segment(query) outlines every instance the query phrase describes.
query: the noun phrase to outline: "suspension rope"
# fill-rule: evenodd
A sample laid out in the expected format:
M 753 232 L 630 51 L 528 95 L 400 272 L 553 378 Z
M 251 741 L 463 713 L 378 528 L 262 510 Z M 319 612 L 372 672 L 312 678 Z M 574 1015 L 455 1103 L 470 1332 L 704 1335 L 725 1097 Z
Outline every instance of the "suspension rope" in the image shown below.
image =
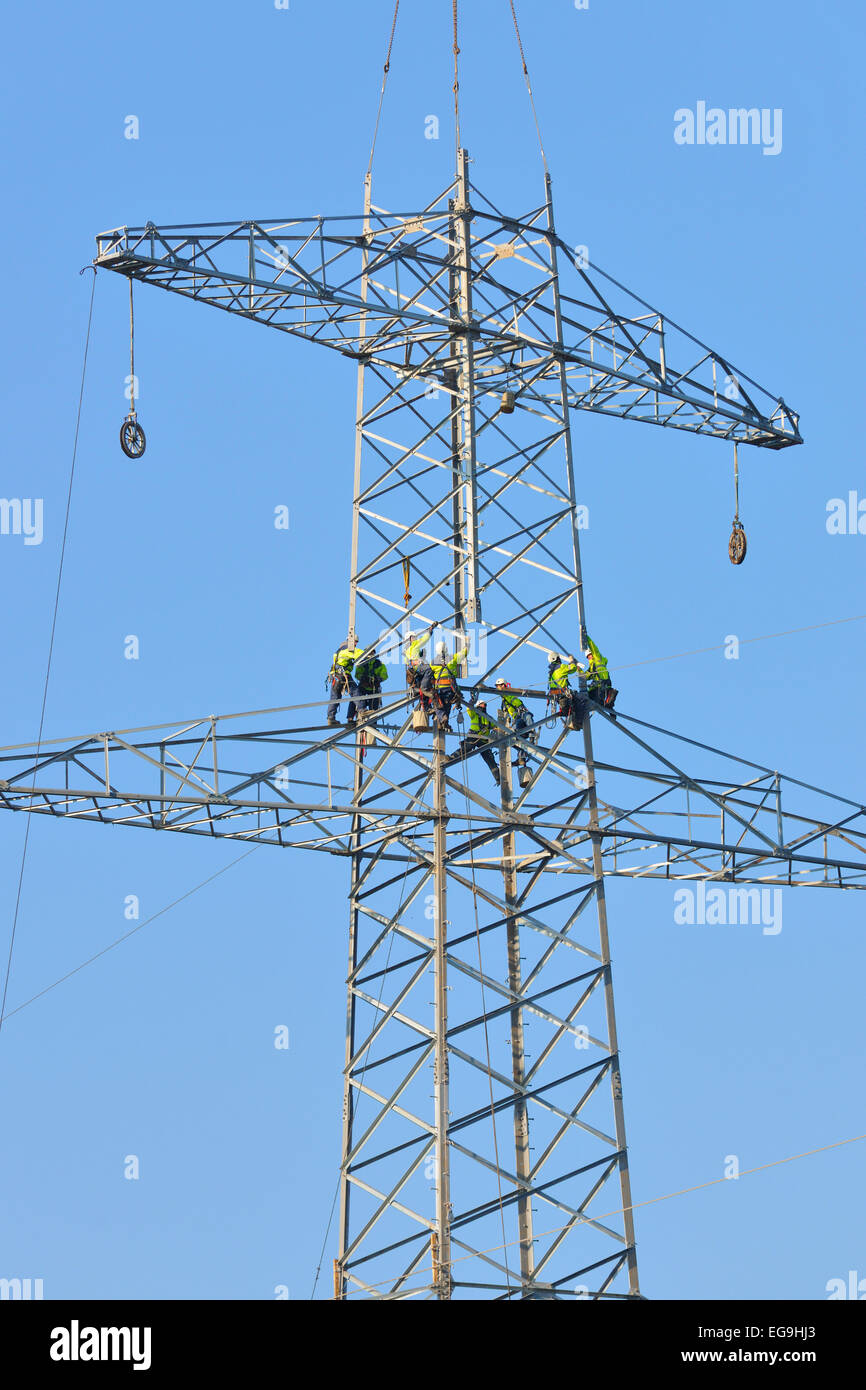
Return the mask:
M 404 584 L 404 603 L 408 611 L 411 598 L 410 588 L 411 572 L 411 563 L 409 559 L 404 558 L 402 562 L 402 568 Z
M 459 108 L 459 67 L 458 60 L 460 51 L 458 39 L 458 0 L 453 0 L 452 4 L 453 16 L 453 58 L 454 80 L 453 84 L 454 106 L 456 150 L 459 157 L 461 147 L 460 119 Z
M 130 414 L 135 415 L 135 378 L 134 355 L 134 324 L 133 301 L 133 279 L 130 275 L 129 282 L 129 307 L 130 329 Z
M 96 277 L 95 266 L 83 268 L 92 270 L 93 277 L 88 315 L 71 464 L 67 489 L 65 513 L 49 643 L 41 706 L 38 736 L 36 746 L 36 764 L 38 764 L 41 748 L 49 683 L 55 638 L 69 523 L 72 493 L 79 438 L 84 389 L 92 323 Z M 11 934 L 0 1007 L 0 1030 L 6 1015 L 6 1006 L 19 913 L 32 816 L 27 814 L 25 832 L 19 871 Z M 37 769 L 35 765 L 28 812 L 32 809 L 35 794 Z
M 539 144 L 541 156 L 545 173 L 549 172 L 548 165 L 545 152 L 527 64 L 517 17 L 514 0 L 510 0 L 510 7 L 524 76 Z
M 735 522 L 739 521 L 739 481 L 738 458 L 738 446 L 736 440 L 734 443 L 734 471 L 735 493 Z
M 384 68 L 376 118 L 367 171 L 368 176 L 371 174 L 380 121 L 391 62 L 391 56 L 398 15 L 400 0 L 396 0 L 392 21 Z

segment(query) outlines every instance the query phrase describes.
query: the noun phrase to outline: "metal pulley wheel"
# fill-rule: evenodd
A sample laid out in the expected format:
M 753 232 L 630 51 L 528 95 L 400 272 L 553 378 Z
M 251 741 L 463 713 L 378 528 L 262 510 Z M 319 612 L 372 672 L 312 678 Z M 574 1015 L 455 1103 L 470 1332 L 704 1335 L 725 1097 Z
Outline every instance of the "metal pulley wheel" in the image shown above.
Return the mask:
M 502 414 L 509 414 L 514 413 L 516 402 L 516 393 L 510 389 L 506 389 L 502 394 L 500 409 Z
M 120 441 L 123 451 L 129 458 L 136 459 L 141 457 L 145 451 L 146 445 L 146 437 L 143 428 L 137 420 L 135 414 L 131 413 L 124 421 L 120 430 Z
M 728 550 L 730 560 L 732 564 L 739 565 L 744 561 L 747 551 L 747 540 L 745 530 L 739 519 L 735 519 L 729 541 Z

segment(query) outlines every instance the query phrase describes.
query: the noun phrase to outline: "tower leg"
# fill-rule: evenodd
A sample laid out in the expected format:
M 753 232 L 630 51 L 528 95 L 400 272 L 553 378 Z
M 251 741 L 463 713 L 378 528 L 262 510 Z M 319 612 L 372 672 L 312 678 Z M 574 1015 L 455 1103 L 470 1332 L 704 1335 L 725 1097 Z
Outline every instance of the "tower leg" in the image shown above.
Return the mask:
M 584 740 L 587 777 L 590 826 L 601 954 L 604 967 L 604 994 L 609 1048 L 612 1061 L 611 1086 L 618 1156 L 618 1163 L 630 1294 L 640 1296 L 628 1157 L 611 966 L 601 836 L 597 833 L 599 824 L 597 794 L 591 730 L 591 718 L 588 714 L 584 722 Z
M 517 903 L 516 856 L 516 836 L 510 831 L 503 836 L 503 871 L 505 904 L 509 914 L 506 926 L 509 990 L 517 997 L 521 992 L 520 934 L 517 916 L 510 913 Z M 526 1188 L 521 1189 L 517 1203 L 521 1282 L 525 1295 L 534 1278 L 534 1263 L 531 1196 Z M 513 1109 L 516 1176 L 521 1183 L 529 1183 L 530 1174 L 529 1125 L 526 1101 L 517 1095 Z M 523 1087 L 525 1078 L 525 1062 L 523 1012 L 522 1007 L 514 1007 L 510 1015 L 512 1074 L 516 1085 Z M 503 746 L 500 758 L 500 785 L 503 810 L 512 810 L 512 746 L 508 743 Z
M 358 885 L 362 864 L 363 843 L 359 818 L 355 818 L 352 835 L 352 846 L 346 1024 L 343 1113 L 342 1118 L 342 1146 L 339 1201 L 340 1205 L 339 1254 L 334 1266 L 335 1298 L 342 1299 L 346 1294 L 346 1282 L 343 1264 L 349 1241 L 351 1186 L 348 1177 L 348 1165 L 353 1144 L 354 1092 L 351 1082 L 351 1066 L 356 1047 L 357 1019 L 356 1010 L 355 977 L 358 961 L 359 914 L 357 904 Z M 356 798 L 360 796 L 364 774 L 362 762 L 356 758 L 354 779 Z
M 434 1084 L 436 1179 L 436 1232 L 434 1278 L 438 1299 L 449 1299 L 451 1295 L 451 1227 L 449 1128 L 449 1069 L 447 1043 L 448 1010 L 447 1005 L 447 900 L 446 896 L 447 828 L 447 799 L 444 760 L 444 733 L 437 727 L 434 733 L 434 911 Z

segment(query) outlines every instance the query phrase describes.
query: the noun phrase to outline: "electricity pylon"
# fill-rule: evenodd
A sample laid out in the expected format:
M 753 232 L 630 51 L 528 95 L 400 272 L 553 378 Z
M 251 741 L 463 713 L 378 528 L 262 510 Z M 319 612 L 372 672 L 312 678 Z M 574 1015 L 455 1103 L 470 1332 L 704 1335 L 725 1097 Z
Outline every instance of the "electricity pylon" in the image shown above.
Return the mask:
M 549 179 L 539 206 L 518 217 L 504 214 L 470 182 L 468 154 L 459 152 L 455 181 L 421 211 L 393 215 L 373 203 L 368 175 L 362 215 L 115 230 L 97 237 L 96 265 L 335 349 L 358 363 L 354 464 L 334 462 L 334 483 L 354 477 L 348 635 L 367 650 L 376 645 L 398 673 L 380 714 L 325 733 L 321 712 L 264 711 L 92 735 L 71 745 L 0 751 L 0 804 L 12 810 L 314 850 L 347 859 L 350 873 L 348 992 L 336 1297 L 637 1298 L 639 1290 L 605 891 L 609 876 L 723 884 L 742 911 L 769 886 L 866 887 L 865 808 L 678 735 L 597 710 L 573 733 L 545 709 L 545 691 L 525 689 L 538 741 L 499 725 L 501 788 L 494 790 L 477 756 L 450 763 L 447 733 L 416 733 L 401 674 L 407 634 L 436 626 L 466 653 L 463 679 L 488 694 L 500 672 L 522 688 L 549 648 L 569 654 L 586 636 L 570 411 L 577 408 L 772 449 L 800 443 L 797 415 L 722 358 L 577 255 L 556 233 Z M 532 770 L 528 785 L 514 785 L 515 750 Z M 596 762 L 593 723 L 606 751 Z M 699 747 L 700 771 L 686 768 Z

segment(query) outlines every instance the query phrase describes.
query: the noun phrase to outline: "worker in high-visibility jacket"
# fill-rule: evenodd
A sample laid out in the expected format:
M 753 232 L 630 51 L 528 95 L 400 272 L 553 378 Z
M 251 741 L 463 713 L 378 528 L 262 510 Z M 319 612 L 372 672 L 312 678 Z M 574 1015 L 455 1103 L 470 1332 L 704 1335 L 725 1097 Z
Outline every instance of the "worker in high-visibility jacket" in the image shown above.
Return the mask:
M 388 669 L 375 650 L 355 662 L 354 675 L 359 697 L 357 702 L 359 709 L 369 712 L 379 711 L 382 703 L 381 694 L 382 684 L 388 675 Z
M 461 665 L 468 653 L 468 646 L 451 657 L 444 643 L 440 643 L 436 653 L 436 660 L 431 664 L 430 673 L 427 679 L 427 687 L 431 692 L 438 728 L 443 731 L 450 731 L 449 715 L 453 706 L 459 706 L 463 701 L 456 683 L 456 677 Z
M 587 679 L 587 693 L 589 698 L 606 709 L 614 717 L 612 710 L 618 692 L 613 689 L 607 661 L 591 638 L 587 634 L 585 654 L 588 662 Z
M 363 656 L 363 648 L 351 645 L 351 637 L 334 653 L 325 686 L 330 689 L 330 699 L 327 711 L 327 725 L 335 725 L 339 722 L 336 717 L 341 697 L 347 692 L 350 697 L 347 714 L 347 723 L 354 723 L 356 719 L 356 706 L 355 697 L 359 691 L 353 674 L 354 663 Z
M 419 709 L 429 710 L 432 697 L 431 690 L 431 668 L 426 655 L 426 647 L 435 625 L 431 624 L 428 628 L 411 636 L 409 641 L 406 664 L 406 681 L 408 690 L 417 696 Z
M 576 673 L 583 674 L 584 668 L 571 653 L 564 662 L 558 653 L 550 652 L 548 660 L 548 701 L 556 704 L 565 724 L 571 724 L 576 730 L 582 727 L 586 711 L 586 698 L 572 689 L 569 684 L 569 676 Z
M 477 702 L 470 702 L 467 707 L 470 723 L 470 732 L 461 740 L 455 753 L 449 758 L 449 762 L 462 760 L 471 753 L 477 751 L 490 770 L 496 784 L 500 785 L 500 773 L 493 750 L 489 746 L 490 738 L 498 732 L 497 724 L 488 715 L 486 701 L 482 700 Z
M 514 729 L 517 734 L 522 737 L 525 731 L 533 722 L 529 711 L 520 696 L 512 692 L 508 683 L 501 677 L 496 680 L 495 685 L 502 701 L 499 713 L 500 719 Z M 527 755 L 524 746 L 518 746 L 517 755 L 517 764 L 519 768 L 527 765 Z M 530 741 L 536 742 L 538 736 L 529 734 Z

